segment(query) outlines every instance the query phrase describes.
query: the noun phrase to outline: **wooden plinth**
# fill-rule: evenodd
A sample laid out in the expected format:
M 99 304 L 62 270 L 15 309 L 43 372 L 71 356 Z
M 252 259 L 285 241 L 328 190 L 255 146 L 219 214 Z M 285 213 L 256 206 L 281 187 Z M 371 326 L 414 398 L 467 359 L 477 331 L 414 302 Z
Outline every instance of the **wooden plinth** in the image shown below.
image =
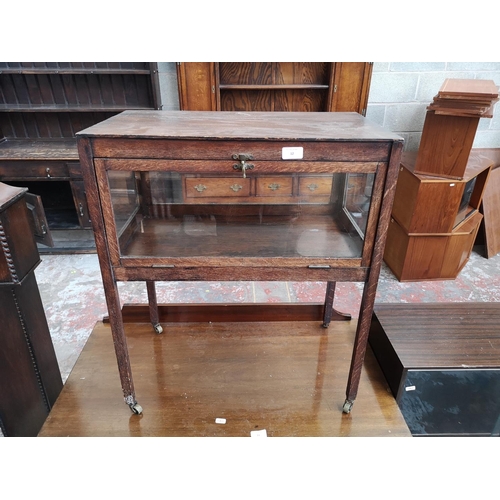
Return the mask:
M 468 261 L 473 248 L 474 243 L 483 215 L 476 211 L 450 233 L 446 234 L 409 234 L 392 218 L 389 227 L 384 257 L 386 263 L 400 282 L 411 281 L 448 280 L 455 279 Z
M 164 334 L 155 335 L 149 323 L 125 323 L 137 399 L 144 409 L 142 416 L 133 415 L 123 399 L 109 325 L 98 321 L 39 436 L 250 436 L 251 431 L 266 429 L 267 436 L 411 436 L 381 371 L 369 349 L 366 356 L 357 398 L 350 415 L 342 412 L 356 326 L 356 321 L 337 322 L 325 330 L 318 321 L 280 322 L 192 322 L 164 323 Z M 226 424 L 215 424 L 215 418 L 226 418 Z

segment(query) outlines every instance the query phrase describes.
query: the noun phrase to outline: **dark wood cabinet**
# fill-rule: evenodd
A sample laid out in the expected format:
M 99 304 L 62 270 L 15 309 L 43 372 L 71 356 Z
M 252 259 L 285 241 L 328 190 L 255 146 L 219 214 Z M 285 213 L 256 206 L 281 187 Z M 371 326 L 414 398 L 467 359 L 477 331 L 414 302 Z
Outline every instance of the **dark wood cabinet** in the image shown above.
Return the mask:
M 354 111 L 365 116 L 372 71 L 372 63 L 360 62 L 272 62 L 182 62 L 177 65 L 180 110 L 214 111 L 336 111 L 343 112 Z
M 20 63 L 0 63 L 0 180 L 11 185 L 28 187 L 30 192 L 41 197 L 48 221 L 48 228 L 52 233 L 55 252 L 95 251 L 75 137 L 76 132 L 108 118 L 126 109 L 158 109 L 160 104 L 157 67 L 156 63 Z M 40 252 L 53 251 L 46 247 L 39 247 Z
M 259 112 L 251 113 L 127 111 L 77 134 L 90 214 L 94 224 L 95 237 L 125 401 L 136 414 L 142 411 L 136 402 L 117 286 L 117 281 L 146 281 L 152 324 L 161 333 L 154 281 L 208 281 L 212 280 L 277 281 L 323 281 L 328 283 L 322 324 L 327 327 L 332 317 L 335 283 L 339 281 L 359 281 L 365 284 L 344 409 L 348 413 L 356 396 L 390 215 L 402 147 L 402 138 L 371 123 L 358 113 L 291 112 L 287 113 Z
M 0 183 L 0 315 L 1 319 L 0 332 L 0 426 L 4 436 L 36 436 L 62 389 L 62 381 L 34 272 L 40 261 L 38 251 L 32 233 L 32 226 L 25 198 L 26 189 L 14 187 Z
M 369 338 L 370 345 L 379 363 L 410 430 L 414 436 L 457 436 L 461 435 L 500 436 L 500 360 L 497 353 L 500 346 L 500 337 L 498 326 L 500 319 L 500 305 L 493 303 L 455 303 L 451 304 L 378 304 L 375 308 Z

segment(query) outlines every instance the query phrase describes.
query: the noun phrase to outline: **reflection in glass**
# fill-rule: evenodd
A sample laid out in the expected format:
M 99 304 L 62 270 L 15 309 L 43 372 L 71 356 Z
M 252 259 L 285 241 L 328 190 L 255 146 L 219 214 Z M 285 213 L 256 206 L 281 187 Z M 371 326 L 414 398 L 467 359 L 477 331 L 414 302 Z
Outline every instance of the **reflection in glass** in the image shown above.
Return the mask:
M 340 173 L 321 174 L 297 173 L 248 175 L 245 179 L 241 175 L 189 174 L 173 172 L 133 172 L 109 171 L 108 177 L 121 257 L 280 257 L 361 258 L 371 197 L 374 174 Z
M 347 178 L 344 202 L 344 208 L 348 216 L 361 238 L 365 235 L 370 205 L 374 178 L 374 174 L 364 174 L 360 173 L 354 174 L 348 173 Z
M 133 220 L 136 215 L 140 205 L 139 202 L 135 173 L 131 172 L 111 171 L 108 175 L 109 186 L 111 194 L 111 200 L 118 234 L 121 234 Z

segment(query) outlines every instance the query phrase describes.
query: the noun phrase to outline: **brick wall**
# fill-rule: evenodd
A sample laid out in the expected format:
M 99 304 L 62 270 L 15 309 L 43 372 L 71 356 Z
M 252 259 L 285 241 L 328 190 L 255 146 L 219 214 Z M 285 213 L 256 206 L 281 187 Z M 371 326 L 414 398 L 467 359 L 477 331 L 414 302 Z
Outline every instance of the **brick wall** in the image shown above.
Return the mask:
M 495 63 L 489 62 L 458 63 L 444 62 L 418 63 L 376 62 L 374 64 L 366 117 L 405 138 L 405 150 L 412 151 L 418 150 L 427 105 L 431 102 L 446 78 L 488 79 L 494 81 L 500 87 L 500 62 Z M 500 147 L 500 102 L 495 107 L 493 119 L 481 118 L 476 135 L 473 147 Z

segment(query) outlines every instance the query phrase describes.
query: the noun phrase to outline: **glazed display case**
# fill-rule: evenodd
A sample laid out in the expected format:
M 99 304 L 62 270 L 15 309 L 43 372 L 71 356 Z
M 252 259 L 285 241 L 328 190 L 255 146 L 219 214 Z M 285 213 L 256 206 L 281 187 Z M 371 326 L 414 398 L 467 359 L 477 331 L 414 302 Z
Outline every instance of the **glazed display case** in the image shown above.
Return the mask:
M 136 414 L 143 411 L 136 401 L 123 327 L 122 313 L 117 286 L 117 281 L 146 281 L 148 291 L 150 318 L 156 332 L 161 333 L 155 287 L 157 281 L 286 281 L 327 282 L 322 326 L 327 327 L 331 319 L 338 319 L 333 308 L 336 281 L 356 281 L 365 283 L 343 412 L 349 413 L 356 396 L 393 199 L 402 146 L 401 138 L 373 124 L 357 113 L 178 112 L 128 111 L 78 133 L 78 144 L 87 195 L 100 263 L 125 400 Z

